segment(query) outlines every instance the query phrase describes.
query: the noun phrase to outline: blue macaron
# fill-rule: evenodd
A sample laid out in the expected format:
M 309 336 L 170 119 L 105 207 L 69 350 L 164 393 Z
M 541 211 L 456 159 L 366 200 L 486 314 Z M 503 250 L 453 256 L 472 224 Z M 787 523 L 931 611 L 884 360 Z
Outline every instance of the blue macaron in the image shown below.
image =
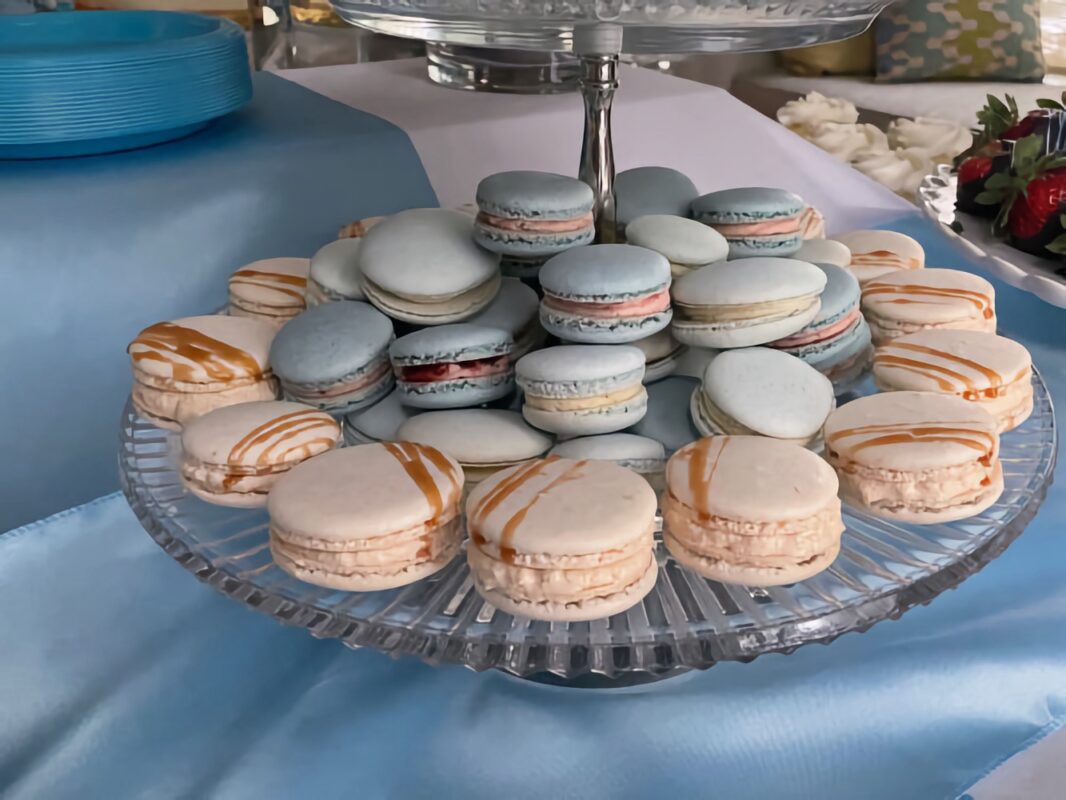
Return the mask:
M 394 335 L 392 323 L 386 316 L 366 303 L 351 301 L 340 301 L 316 306 L 300 314 L 285 325 L 274 339 L 270 351 L 270 363 L 287 398 L 312 405 L 338 415 L 369 406 L 388 394 L 394 383 L 387 352 Z
M 389 348 L 389 355 L 395 374 L 401 403 L 418 408 L 439 409 L 475 406 L 505 397 L 514 389 L 514 373 L 511 355 L 514 345 L 511 335 L 504 330 L 467 323 L 461 323 L 423 329 L 396 339 Z
M 527 258 L 547 257 L 573 247 L 590 243 L 595 235 L 593 211 L 594 192 L 587 184 L 577 179 L 551 173 L 528 171 L 511 171 L 494 174 L 484 179 L 477 186 L 476 199 L 479 212 L 475 220 L 474 240 L 485 249 L 510 257 Z
M 671 278 L 670 264 L 664 256 L 649 249 L 630 245 L 603 244 L 570 250 L 549 260 L 541 270 L 540 281 L 544 296 L 541 302 L 540 319 L 545 329 L 566 341 L 591 344 L 614 344 L 632 342 L 658 332 L 668 325 L 672 317 L 669 293 Z
M 617 173 L 614 183 L 616 201 L 615 212 L 617 227 L 622 231 L 631 222 L 640 217 L 650 215 L 667 215 L 689 217 L 691 204 L 699 195 L 697 188 L 687 176 L 674 169 L 656 166 L 649 166 L 630 169 Z
M 781 189 L 761 187 L 748 187 L 723 190 L 704 195 L 693 201 L 691 208 L 693 218 L 716 229 L 729 243 L 729 257 L 733 259 L 760 256 L 788 256 L 798 251 L 802 245 L 801 216 L 807 205 L 799 196 Z
M 817 264 L 828 280 L 820 296 L 821 306 L 818 314 L 804 329 L 770 345 L 800 358 L 838 384 L 852 380 L 864 371 L 869 362 L 871 350 L 871 333 L 860 311 L 861 292 L 857 278 L 847 269 L 830 264 Z

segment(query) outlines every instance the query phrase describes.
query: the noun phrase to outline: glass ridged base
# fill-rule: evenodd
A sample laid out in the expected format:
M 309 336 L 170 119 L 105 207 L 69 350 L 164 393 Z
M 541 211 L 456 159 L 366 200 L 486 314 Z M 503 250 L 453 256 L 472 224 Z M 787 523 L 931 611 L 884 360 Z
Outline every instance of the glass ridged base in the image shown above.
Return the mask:
M 476 670 L 495 669 L 545 682 L 586 686 L 631 685 L 728 660 L 748 661 L 768 652 L 790 652 L 805 643 L 824 642 L 897 616 L 953 587 L 1000 554 L 1035 514 L 1051 481 L 1055 458 L 1056 434 L 1052 404 L 1042 378 L 1034 374 L 1034 414 L 1023 426 L 1003 436 L 1001 449 L 1006 489 L 996 505 L 975 517 L 949 524 L 919 526 L 891 523 L 845 509 L 846 530 L 840 555 L 829 570 L 805 582 L 763 590 L 708 581 L 678 565 L 658 542 L 659 578 L 655 589 L 640 605 L 608 619 L 579 623 L 547 623 L 512 617 L 483 602 L 473 589 L 464 558 L 458 558 L 437 575 L 395 591 L 348 593 L 315 587 L 288 576 L 270 561 L 266 511 L 233 509 L 206 504 L 184 491 L 179 475 L 180 437 L 140 420 L 127 403 L 121 427 L 120 472 L 126 498 L 146 530 L 166 552 L 199 579 L 252 608 L 322 638 L 338 638 L 351 647 L 370 647 L 397 655 L 413 655 L 433 664 L 458 663 Z M 872 392 L 869 379 L 855 393 Z

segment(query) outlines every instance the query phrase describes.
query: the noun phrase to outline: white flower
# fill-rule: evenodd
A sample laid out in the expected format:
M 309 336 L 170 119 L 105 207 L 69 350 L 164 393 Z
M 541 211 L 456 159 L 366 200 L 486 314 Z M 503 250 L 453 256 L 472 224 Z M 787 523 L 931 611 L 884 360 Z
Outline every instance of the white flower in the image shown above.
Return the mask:
M 875 126 L 867 124 L 822 122 L 811 129 L 807 137 L 809 141 L 825 151 L 844 161 L 850 161 L 855 153 L 864 150 L 888 150 L 888 141 L 886 135 Z
M 915 119 L 898 118 L 890 124 L 888 130 L 889 143 L 893 148 L 918 149 L 925 151 L 932 162 L 937 164 L 948 163 L 973 144 L 972 134 L 965 126 L 952 121 L 925 117 L 919 117 Z
M 913 200 L 923 177 L 933 170 L 933 164 L 925 151 L 918 148 L 900 148 L 893 150 L 880 149 L 860 151 L 854 154 L 851 165 L 863 174 L 880 183 L 901 196 Z
M 819 123 L 855 123 L 858 118 L 858 112 L 854 104 L 841 98 L 829 98 L 817 92 L 811 92 L 804 97 L 787 103 L 777 111 L 777 118 L 779 122 L 805 138 L 811 127 Z

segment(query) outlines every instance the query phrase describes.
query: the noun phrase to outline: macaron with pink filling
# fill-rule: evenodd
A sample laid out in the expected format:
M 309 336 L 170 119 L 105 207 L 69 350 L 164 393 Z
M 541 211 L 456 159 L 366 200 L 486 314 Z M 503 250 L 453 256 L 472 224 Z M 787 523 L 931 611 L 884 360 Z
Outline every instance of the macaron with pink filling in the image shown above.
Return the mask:
M 789 256 L 799 250 L 803 242 L 801 217 L 807 206 L 799 196 L 782 189 L 763 187 L 748 187 L 723 190 L 706 194 L 696 199 L 691 206 L 693 218 L 717 230 L 729 242 L 729 255 L 731 259 L 761 256 Z
M 570 248 L 590 243 L 594 237 L 593 192 L 589 185 L 578 179 L 551 173 L 531 171 L 507 171 L 488 176 L 479 183 L 476 194 L 478 213 L 475 220 L 474 238 L 479 245 L 489 251 L 512 257 L 546 257 Z
M 546 330 L 566 341 L 590 344 L 616 344 L 637 341 L 666 328 L 672 318 L 670 299 L 671 270 L 669 261 L 657 252 L 632 245 L 604 244 L 573 249 L 552 258 L 541 268 L 540 281 L 544 294 L 540 309 L 540 320 Z

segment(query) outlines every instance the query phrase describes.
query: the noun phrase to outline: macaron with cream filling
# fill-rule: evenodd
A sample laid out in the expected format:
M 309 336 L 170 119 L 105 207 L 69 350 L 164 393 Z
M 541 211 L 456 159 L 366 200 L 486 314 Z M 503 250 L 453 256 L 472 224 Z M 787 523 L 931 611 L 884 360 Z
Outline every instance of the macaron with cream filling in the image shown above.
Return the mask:
M 897 271 L 868 281 L 862 288 L 862 311 L 870 327 L 874 345 L 879 346 L 894 338 L 923 330 L 946 329 L 972 330 L 992 333 L 996 332 L 995 292 L 991 283 L 977 275 L 959 270 L 945 269 L 923 269 L 918 271 Z
M 975 403 L 990 413 L 997 421 L 999 433 L 1009 431 L 1021 424 L 1030 416 L 1033 408 L 1032 363 L 1030 354 L 1024 346 L 1010 339 L 987 332 L 960 330 L 927 330 L 892 339 L 875 352 L 873 366 L 874 380 L 882 391 L 930 391 L 954 395 Z
M 128 347 L 133 374 L 132 403 L 142 417 L 163 428 L 178 430 L 188 421 L 215 408 L 252 401 L 276 399 L 278 384 L 269 363 L 268 354 L 277 329 L 269 323 L 251 318 L 217 315 L 208 315 L 183 318 L 155 324 L 141 331 Z
M 914 270 L 925 268 L 925 251 L 915 239 L 899 232 L 880 230 L 859 230 L 835 236 L 834 240 L 846 246 L 851 254 L 851 260 L 848 266 L 863 286 L 869 281 L 894 271 L 903 269 Z
M 319 249 L 311 258 L 306 297 L 308 306 L 344 300 L 366 300 L 362 289 L 362 279 L 358 258 L 361 242 L 358 238 L 336 240 Z
M 270 549 L 276 565 L 293 576 L 314 585 L 348 591 L 377 591 L 407 585 L 441 570 L 459 553 L 462 537 L 460 501 L 463 483 L 463 471 L 454 460 L 432 447 L 411 443 L 378 443 L 334 450 L 300 464 L 277 481 L 268 498 Z
M 571 345 L 547 348 L 526 355 L 516 364 L 516 380 L 523 393 L 522 414 L 529 423 L 540 429 L 565 436 L 579 436 L 615 432 L 634 424 L 642 418 L 647 408 L 647 393 L 643 385 L 644 355 L 638 348 L 624 345 L 612 346 Z
M 685 346 L 675 340 L 669 327 L 647 337 L 634 341 L 632 345 L 641 349 L 645 356 L 645 370 L 644 383 L 648 384 L 662 379 L 674 373 L 677 368 L 678 363 L 687 350 Z
M 805 580 L 828 568 L 839 553 L 841 536 L 844 530 L 836 475 L 822 459 L 805 449 L 778 440 L 749 436 L 716 436 L 699 440 L 674 454 L 666 467 L 667 489 L 662 502 L 664 522 L 663 542 L 675 560 L 702 576 L 725 583 L 753 586 L 776 586 Z
M 851 254 L 846 245 L 835 240 L 825 239 L 811 239 L 804 242 L 798 251 L 794 254 L 793 258 L 803 261 L 820 265 L 829 264 L 844 268 L 849 267 L 851 260 Z
M 653 588 L 658 575 L 654 539 L 657 500 L 653 488 L 639 475 L 606 461 L 566 459 L 552 456 L 505 470 L 480 483 L 471 493 L 465 505 L 470 538 L 466 554 L 477 593 L 499 610 L 519 617 L 564 622 L 599 619 L 620 613 L 639 603 Z
M 895 391 L 861 397 L 838 408 L 827 420 L 824 431 L 826 458 L 838 473 L 844 502 L 877 517 L 902 522 L 925 524 L 953 521 L 979 514 L 994 504 L 1004 489 L 997 421 L 979 404 L 953 395 L 929 392 Z
M 304 404 L 281 401 L 257 401 L 218 408 L 189 422 L 182 431 L 182 481 L 188 491 L 211 504 L 239 507 L 258 507 L 266 504 L 268 493 L 280 476 L 304 461 L 334 448 L 340 440 L 340 426 L 329 414 Z
M 544 293 L 540 310 L 541 323 L 546 330 L 564 340 L 589 344 L 615 344 L 631 342 L 648 336 L 666 327 L 672 318 L 669 289 L 671 281 L 669 262 L 659 253 L 631 245 L 604 244 L 572 249 L 549 260 L 540 271 L 540 283 Z
M 760 256 L 791 256 L 802 246 L 801 215 L 807 206 L 799 196 L 781 189 L 762 187 L 747 187 L 719 191 L 706 194 L 693 201 L 691 212 L 694 219 L 713 228 L 728 241 L 730 259 Z
M 729 245 L 723 236 L 713 229 L 694 220 L 683 217 L 663 215 L 648 215 L 634 220 L 625 227 L 626 243 L 649 249 L 659 253 L 669 261 L 672 275 L 676 278 L 694 269 L 713 263 L 725 261 L 729 253 Z
M 552 173 L 529 171 L 510 171 L 491 175 L 477 184 L 476 199 L 479 211 L 474 226 L 474 239 L 482 247 L 493 252 L 516 257 L 546 257 L 570 248 L 590 243 L 594 239 L 593 192 L 589 185 L 578 179 Z
M 827 282 L 826 274 L 813 264 L 786 258 L 750 258 L 711 265 L 682 276 L 672 286 L 672 296 L 675 315 L 672 325 L 673 336 L 682 343 L 697 347 L 716 348 L 746 347 L 774 341 L 800 331 L 816 317 L 820 309 L 820 295 Z
M 412 209 L 391 216 L 374 227 L 363 239 L 359 254 L 363 290 L 369 302 L 392 318 L 419 325 L 438 325 L 462 321 L 474 315 L 491 303 L 500 286 L 499 256 L 477 246 L 472 239 L 473 221 L 461 212 L 442 209 Z
M 235 271 L 228 280 L 229 310 L 230 315 L 256 318 L 280 327 L 306 308 L 306 293 L 310 261 L 305 258 L 271 258 L 250 263 Z

